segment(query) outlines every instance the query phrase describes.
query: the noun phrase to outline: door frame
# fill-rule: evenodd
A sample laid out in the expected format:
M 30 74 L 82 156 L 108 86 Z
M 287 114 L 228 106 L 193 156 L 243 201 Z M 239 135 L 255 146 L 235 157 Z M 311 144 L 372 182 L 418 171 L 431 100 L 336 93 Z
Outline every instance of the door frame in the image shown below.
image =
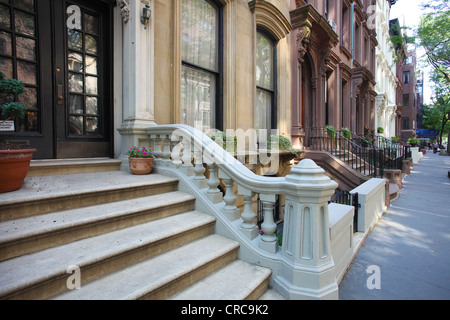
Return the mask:
M 113 157 L 114 152 L 113 133 L 113 71 L 113 7 L 109 1 L 75 0 L 71 0 L 57 1 L 53 0 L 54 32 L 54 40 L 53 59 L 54 63 L 53 78 L 53 99 L 55 126 L 54 134 L 55 148 L 54 158 L 104 157 L 102 156 Z M 98 11 L 103 13 L 106 18 L 99 27 L 101 35 L 99 45 L 99 56 L 105 59 L 101 63 L 101 70 L 99 70 L 99 78 L 103 79 L 102 84 L 99 83 L 99 95 L 100 99 L 99 104 L 103 106 L 100 115 L 101 123 L 99 124 L 103 132 L 103 137 L 87 138 L 89 137 L 70 137 L 68 129 L 68 99 L 69 95 L 68 84 L 67 56 L 69 50 L 67 46 L 66 8 L 66 4 L 73 4 L 89 11 Z M 58 86 L 64 86 L 64 103 L 62 106 L 58 102 L 60 94 Z M 63 125 L 57 125 L 63 123 Z

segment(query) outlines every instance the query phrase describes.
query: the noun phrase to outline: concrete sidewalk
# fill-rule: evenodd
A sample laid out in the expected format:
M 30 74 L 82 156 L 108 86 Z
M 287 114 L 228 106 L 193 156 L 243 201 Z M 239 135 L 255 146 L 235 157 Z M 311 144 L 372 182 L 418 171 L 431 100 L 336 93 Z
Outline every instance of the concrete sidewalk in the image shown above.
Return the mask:
M 341 283 L 339 290 L 339 300 L 420 300 L 424 299 L 443 300 L 450 299 L 450 180 L 447 175 L 450 168 L 450 157 L 431 153 L 426 154 L 419 163 L 415 164 L 413 172 L 404 179 L 402 189 L 398 198 L 392 202 L 389 209 L 365 240 L 365 245 L 360 248 L 349 271 Z M 380 288 L 375 287 L 379 284 Z

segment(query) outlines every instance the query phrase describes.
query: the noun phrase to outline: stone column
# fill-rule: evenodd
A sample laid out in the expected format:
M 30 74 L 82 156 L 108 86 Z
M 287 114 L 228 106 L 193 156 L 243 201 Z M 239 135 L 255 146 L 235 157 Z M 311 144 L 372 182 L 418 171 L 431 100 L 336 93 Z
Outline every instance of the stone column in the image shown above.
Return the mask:
M 338 288 L 335 267 L 331 252 L 329 229 L 328 202 L 338 185 L 327 177 L 324 170 L 318 166 L 310 158 L 300 162 L 296 167 L 291 170 L 291 174 L 286 177 L 286 182 L 293 185 L 286 194 L 285 217 L 283 236 L 282 254 L 284 258 L 281 268 L 280 276 L 274 279 L 274 285 L 279 292 L 291 299 L 338 299 Z
M 122 67 L 123 71 L 122 86 L 123 95 L 122 108 L 122 121 L 121 126 L 118 130 L 122 137 L 122 141 L 120 158 L 126 158 L 126 153 L 129 147 L 133 145 L 149 145 L 149 137 L 146 132 L 146 128 L 156 125 L 154 111 L 154 31 L 153 18 L 151 18 L 146 27 L 141 22 L 141 18 L 144 6 L 148 4 L 154 15 L 154 2 L 149 0 L 138 0 L 134 1 L 126 0 L 122 0 L 117 2 L 121 9 L 123 24 L 123 63 Z M 122 163 L 126 164 L 127 160 Z

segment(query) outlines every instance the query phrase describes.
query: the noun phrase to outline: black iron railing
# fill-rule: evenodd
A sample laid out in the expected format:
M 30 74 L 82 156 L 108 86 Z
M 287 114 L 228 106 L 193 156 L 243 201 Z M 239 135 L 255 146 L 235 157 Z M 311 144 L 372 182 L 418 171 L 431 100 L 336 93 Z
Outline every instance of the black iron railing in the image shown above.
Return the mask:
M 355 232 L 357 231 L 358 219 L 358 212 L 360 208 L 359 200 L 359 196 L 357 192 L 356 193 L 352 193 L 349 191 L 342 190 L 334 194 L 329 203 L 335 203 L 348 205 L 354 207 L 354 214 L 353 231 Z
M 347 164 L 353 169 L 364 175 L 376 177 L 383 176 L 383 163 L 384 157 L 383 150 L 370 145 L 367 147 L 362 147 L 335 130 L 329 127 L 321 128 L 311 128 L 306 130 L 305 141 L 305 145 L 311 150 L 326 151 L 332 154 Z
M 403 161 L 411 157 L 411 153 L 410 146 L 392 142 L 391 140 L 379 135 L 374 135 L 374 144 L 378 149 L 382 149 L 384 153 L 384 158 L 383 167 L 386 169 L 395 169 L 402 170 Z

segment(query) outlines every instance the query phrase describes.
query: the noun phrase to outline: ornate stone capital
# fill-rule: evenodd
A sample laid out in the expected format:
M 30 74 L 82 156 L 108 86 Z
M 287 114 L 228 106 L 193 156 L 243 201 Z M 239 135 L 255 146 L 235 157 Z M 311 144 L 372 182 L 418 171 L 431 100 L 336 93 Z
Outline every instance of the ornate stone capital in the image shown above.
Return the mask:
M 328 68 L 328 64 L 330 61 L 331 49 L 329 48 L 325 48 L 327 49 L 322 50 L 321 55 L 320 73 L 322 77 L 326 77 L 327 75 Z
M 117 4 L 121 10 L 121 13 L 122 19 L 124 23 L 128 23 L 128 22 L 130 18 L 130 14 L 129 1 L 127 0 L 117 0 Z
M 303 63 L 304 61 L 304 56 L 306 53 L 308 49 L 308 45 L 310 41 L 311 34 L 311 30 L 310 26 L 306 25 L 305 25 L 298 29 L 296 42 L 298 53 L 298 59 L 299 63 Z

